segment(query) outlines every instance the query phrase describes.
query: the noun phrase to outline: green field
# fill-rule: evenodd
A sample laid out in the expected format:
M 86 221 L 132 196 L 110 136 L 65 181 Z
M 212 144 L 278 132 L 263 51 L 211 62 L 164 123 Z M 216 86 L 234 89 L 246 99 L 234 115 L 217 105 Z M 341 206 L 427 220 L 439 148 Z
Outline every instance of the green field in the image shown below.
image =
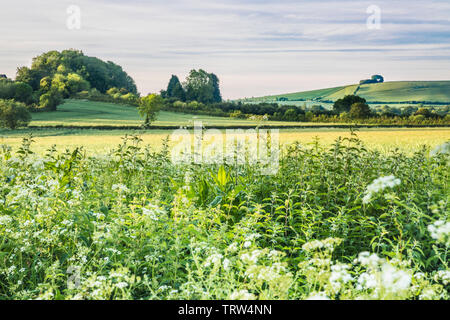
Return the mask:
M 133 126 L 138 126 L 143 124 L 143 120 L 135 107 L 124 105 L 100 102 L 94 102 L 82 100 L 67 100 L 65 103 L 59 106 L 57 111 L 49 112 L 33 113 L 30 126 Z M 175 127 L 184 126 L 192 126 L 195 121 L 201 121 L 204 126 L 256 126 L 262 122 L 243 119 L 234 119 L 227 117 L 219 117 L 200 115 L 196 115 L 161 111 L 158 115 L 157 121 L 151 124 L 155 126 L 171 126 Z M 297 126 L 300 124 L 292 122 L 271 121 L 263 123 L 266 125 L 281 126 Z M 302 123 L 305 125 L 315 125 L 310 123 Z
M 396 81 L 394 82 L 387 82 L 376 84 L 365 84 L 358 87 L 358 85 L 351 85 L 324 89 L 309 91 L 285 94 L 267 96 L 258 98 L 245 99 L 250 102 L 267 101 L 273 101 L 280 98 L 286 98 L 289 100 L 326 100 L 335 101 L 342 98 L 346 95 L 355 94 L 364 98 L 369 102 L 402 103 L 413 101 L 420 102 L 433 102 L 450 103 L 450 81 Z

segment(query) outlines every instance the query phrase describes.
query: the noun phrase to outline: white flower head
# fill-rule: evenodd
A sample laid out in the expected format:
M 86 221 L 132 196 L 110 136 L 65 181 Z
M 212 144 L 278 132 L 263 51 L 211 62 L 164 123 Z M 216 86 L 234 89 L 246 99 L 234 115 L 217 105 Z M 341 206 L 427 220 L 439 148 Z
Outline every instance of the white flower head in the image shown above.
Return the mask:
M 365 195 L 362 202 L 366 204 L 369 203 L 373 196 L 374 195 L 387 188 L 393 188 L 401 184 L 401 180 L 392 175 L 388 176 L 384 176 L 374 180 L 369 186 L 367 186 Z
M 432 238 L 437 240 L 438 242 L 446 244 L 448 246 L 450 246 L 450 222 L 446 222 L 441 220 L 435 222 L 431 225 L 428 226 L 428 230 L 430 233 Z
M 438 156 L 436 155 L 442 154 L 446 155 L 450 154 L 450 141 L 449 141 L 445 143 L 437 146 L 430 152 L 430 156 L 433 157 Z

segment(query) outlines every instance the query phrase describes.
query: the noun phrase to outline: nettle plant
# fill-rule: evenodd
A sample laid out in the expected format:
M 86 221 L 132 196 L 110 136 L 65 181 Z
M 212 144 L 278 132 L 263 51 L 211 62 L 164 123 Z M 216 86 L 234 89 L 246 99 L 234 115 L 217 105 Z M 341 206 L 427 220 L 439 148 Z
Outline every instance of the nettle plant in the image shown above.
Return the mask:
M 448 264 L 449 234 L 449 155 L 447 146 L 436 148 L 431 154 L 426 147 L 407 154 L 395 150 L 384 152 L 368 150 L 354 133 L 349 139 L 337 139 L 333 145 L 326 147 L 317 140 L 308 145 L 294 144 L 283 150 L 278 172 L 271 176 L 262 176 L 257 165 L 249 163 L 214 165 L 188 163 L 172 164 L 167 139 L 159 152 L 143 145 L 139 137 L 127 135 L 118 147 L 105 154 L 89 156 L 81 149 L 58 151 L 54 146 L 42 154 L 33 153 L 33 137 L 26 138 L 17 150 L 4 145 L 0 147 L 0 289 L 1 299 L 448 299 L 450 272 Z

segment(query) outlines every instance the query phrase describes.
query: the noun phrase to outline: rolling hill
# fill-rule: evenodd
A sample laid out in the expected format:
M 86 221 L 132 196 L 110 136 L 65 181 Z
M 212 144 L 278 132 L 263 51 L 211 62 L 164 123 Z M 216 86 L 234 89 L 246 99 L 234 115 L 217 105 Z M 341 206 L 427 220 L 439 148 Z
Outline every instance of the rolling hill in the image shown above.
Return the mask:
M 314 100 L 319 101 L 334 101 L 350 94 L 355 94 L 364 98 L 369 102 L 376 103 L 435 103 L 450 104 L 450 81 L 395 81 L 391 82 L 357 85 L 352 85 L 316 90 L 268 96 L 241 100 L 248 102 L 273 101 L 281 100 L 294 101 Z

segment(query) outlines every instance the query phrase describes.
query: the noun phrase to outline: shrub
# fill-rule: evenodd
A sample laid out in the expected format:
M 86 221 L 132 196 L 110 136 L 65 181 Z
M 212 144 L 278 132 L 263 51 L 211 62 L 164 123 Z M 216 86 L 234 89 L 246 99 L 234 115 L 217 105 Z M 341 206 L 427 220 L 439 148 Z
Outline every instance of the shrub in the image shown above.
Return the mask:
M 0 100 L 0 126 L 7 128 L 14 129 L 19 128 L 17 127 L 27 126 L 31 119 L 31 116 L 25 105 L 25 104 L 11 100 Z

